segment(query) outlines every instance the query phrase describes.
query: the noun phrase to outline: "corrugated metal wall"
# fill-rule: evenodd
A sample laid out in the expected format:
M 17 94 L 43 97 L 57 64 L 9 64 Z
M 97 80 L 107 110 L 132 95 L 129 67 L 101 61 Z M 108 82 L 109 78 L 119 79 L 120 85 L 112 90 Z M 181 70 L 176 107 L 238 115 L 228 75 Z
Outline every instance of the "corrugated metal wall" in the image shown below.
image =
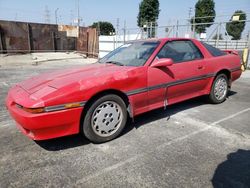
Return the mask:
M 59 25 L 48 24 L 28 23 L 23 22 L 3 21 L 0 20 L 0 53 L 14 53 L 18 52 L 23 53 L 31 52 L 54 51 L 78 51 L 90 56 L 94 57 L 98 57 L 98 39 L 96 29 L 92 28 L 84 27 L 79 28 L 75 26 Z

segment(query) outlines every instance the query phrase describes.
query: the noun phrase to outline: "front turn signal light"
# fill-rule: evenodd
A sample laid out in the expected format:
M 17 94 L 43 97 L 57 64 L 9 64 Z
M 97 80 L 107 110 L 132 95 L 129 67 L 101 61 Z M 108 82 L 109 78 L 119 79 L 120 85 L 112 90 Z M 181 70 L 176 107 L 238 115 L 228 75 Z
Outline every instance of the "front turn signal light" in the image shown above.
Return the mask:
M 44 108 L 23 108 L 24 111 L 32 113 L 40 113 L 44 112 Z
M 79 107 L 82 105 L 79 103 L 68 103 L 70 104 L 66 104 L 64 105 L 65 109 L 74 108 Z
M 35 114 L 40 113 L 46 112 L 50 112 L 62 110 L 74 108 L 81 107 L 85 104 L 84 103 L 78 102 L 74 103 L 70 103 L 62 105 L 52 106 L 47 107 L 33 108 L 26 108 L 18 104 L 16 104 L 17 107 L 27 112 Z
M 40 113 L 45 112 L 45 109 L 43 108 L 26 108 L 20 105 L 16 104 L 17 107 L 27 112 L 32 113 Z

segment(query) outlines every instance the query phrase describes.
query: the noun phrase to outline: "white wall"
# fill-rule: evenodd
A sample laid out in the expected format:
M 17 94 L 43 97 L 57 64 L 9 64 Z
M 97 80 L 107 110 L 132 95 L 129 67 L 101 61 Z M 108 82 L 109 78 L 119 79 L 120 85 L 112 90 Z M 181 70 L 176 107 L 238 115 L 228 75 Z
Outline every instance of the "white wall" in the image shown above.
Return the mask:
M 99 36 L 99 58 L 101 58 L 105 56 L 107 54 L 120 46 L 124 44 L 124 35 L 120 35 L 118 36 Z M 141 35 L 139 34 L 130 34 L 125 36 L 125 41 L 127 41 L 136 40 L 141 38 Z
M 101 58 L 105 56 L 107 54 L 120 46 L 124 44 L 124 35 L 119 35 L 117 36 L 99 36 L 99 58 Z M 219 40 L 217 44 L 216 40 L 208 40 L 210 41 L 203 40 L 206 42 L 216 47 L 216 43 L 219 49 L 229 49 L 242 50 L 248 46 L 248 41 L 242 40 L 235 40 L 229 41 L 223 40 Z M 125 36 L 125 41 L 137 40 L 142 38 L 141 34 L 131 34 Z

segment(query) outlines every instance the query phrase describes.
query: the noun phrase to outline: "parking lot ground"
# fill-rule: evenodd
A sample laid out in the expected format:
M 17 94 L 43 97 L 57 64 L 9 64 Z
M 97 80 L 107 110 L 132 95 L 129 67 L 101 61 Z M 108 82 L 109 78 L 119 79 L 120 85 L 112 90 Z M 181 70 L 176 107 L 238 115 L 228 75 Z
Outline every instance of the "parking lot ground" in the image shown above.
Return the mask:
M 169 106 L 166 110 L 160 109 L 136 117 L 134 122 L 128 124 L 123 134 L 118 138 L 110 142 L 102 144 L 94 144 L 90 143 L 79 135 L 70 136 L 46 141 L 34 142 L 26 137 L 16 128 L 15 124 L 4 107 L 4 102 L 8 89 L 15 83 L 39 73 L 56 69 L 82 65 L 91 61 L 87 59 L 69 59 L 46 62 L 37 65 L 27 64 L 3 64 L 0 68 L 0 175 L 0 187 L 123 187 L 250 187 L 250 71 L 244 72 L 241 78 L 234 83 L 228 99 L 224 103 L 217 105 L 208 104 L 199 98 Z

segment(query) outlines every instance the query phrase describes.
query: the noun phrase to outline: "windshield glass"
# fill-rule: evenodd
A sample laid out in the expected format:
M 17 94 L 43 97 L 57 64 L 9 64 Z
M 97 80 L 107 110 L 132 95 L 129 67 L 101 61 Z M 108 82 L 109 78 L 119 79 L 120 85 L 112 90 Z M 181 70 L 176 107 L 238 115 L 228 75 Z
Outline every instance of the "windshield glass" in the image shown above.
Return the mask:
M 115 50 L 111 52 L 100 60 L 99 59 L 99 63 L 110 63 L 122 66 L 141 66 L 145 64 L 145 63 L 154 51 L 160 42 L 156 41 L 151 41 L 147 42 L 143 41 L 136 41 L 138 42 L 133 42 L 125 44 Z

